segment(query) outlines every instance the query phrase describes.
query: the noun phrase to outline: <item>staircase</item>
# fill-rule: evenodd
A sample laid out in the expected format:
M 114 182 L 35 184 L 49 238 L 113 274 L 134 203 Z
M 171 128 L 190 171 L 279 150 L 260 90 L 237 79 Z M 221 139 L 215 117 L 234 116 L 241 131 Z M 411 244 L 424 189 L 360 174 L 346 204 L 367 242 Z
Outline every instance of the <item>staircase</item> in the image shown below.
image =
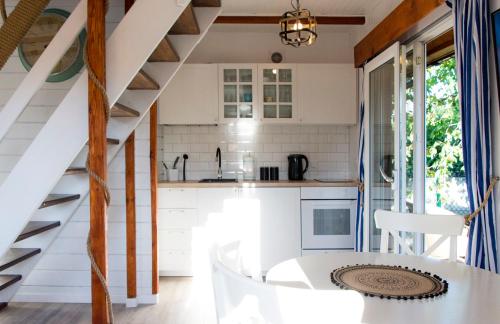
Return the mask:
M 89 182 L 81 157 L 85 156 L 88 131 L 87 73 L 84 71 L 1 186 L 0 193 L 0 310 L 5 307 L 45 251 L 88 194 Z M 107 40 L 107 87 L 112 117 L 108 125 L 108 164 L 112 161 L 131 132 L 136 128 L 151 106 L 204 35 L 221 11 L 220 0 L 137 0 Z M 72 36 L 78 34 L 86 19 L 86 1 L 82 0 L 41 57 L 0 113 L 0 140 L 15 121 L 47 77 L 53 67 L 71 44 Z

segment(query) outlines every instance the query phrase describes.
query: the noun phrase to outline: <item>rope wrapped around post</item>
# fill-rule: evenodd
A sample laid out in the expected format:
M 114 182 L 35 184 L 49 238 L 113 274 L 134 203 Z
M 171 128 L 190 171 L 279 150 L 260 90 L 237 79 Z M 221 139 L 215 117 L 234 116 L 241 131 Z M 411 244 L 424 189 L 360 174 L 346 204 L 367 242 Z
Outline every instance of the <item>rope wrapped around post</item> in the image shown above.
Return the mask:
M 18 45 L 39 17 L 50 0 L 20 0 L 16 7 L 8 17 L 7 16 L 5 6 L 5 0 L 0 0 L 0 14 L 2 15 L 3 23 L 0 29 L 0 70 L 1 70 Z
M 108 307 L 108 313 L 109 323 L 112 324 L 114 321 L 111 298 L 108 286 L 107 285 L 107 281 L 96 262 L 91 248 L 90 239 L 90 230 L 87 237 L 87 253 L 90 260 L 92 269 L 96 274 L 104 290 Z M 89 78 L 96 86 L 103 95 L 105 106 L 105 117 L 106 123 L 109 121 L 110 109 L 107 92 L 103 84 L 98 79 L 96 75 L 88 63 L 88 57 L 86 45 L 85 44 L 84 55 L 84 62 L 87 68 Z M 90 168 L 89 160 L 89 156 L 88 154 L 85 167 L 88 173 L 104 190 L 106 205 L 109 207 L 111 200 L 110 190 L 105 180 L 98 175 Z
M 112 303 L 107 281 L 104 275 L 95 260 L 93 252 L 91 248 L 90 230 L 87 237 L 86 247 L 87 253 L 91 263 L 91 267 L 97 276 L 102 287 L 105 293 L 106 301 L 108 308 L 108 318 L 110 324 L 114 323 L 114 319 L 112 307 Z M 83 60 L 87 69 L 89 79 L 91 80 L 101 93 L 104 99 L 105 119 L 107 125 L 110 117 L 110 111 L 111 109 L 107 92 L 105 86 L 100 81 L 90 66 L 88 61 L 87 44 L 85 44 Z M 88 154 L 85 166 L 89 176 L 95 180 L 104 190 L 106 206 L 110 206 L 111 198 L 110 190 L 106 181 L 91 169 L 89 161 L 90 156 Z M 105 0 L 105 10 L 107 13 L 109 6 L 109 0 Z

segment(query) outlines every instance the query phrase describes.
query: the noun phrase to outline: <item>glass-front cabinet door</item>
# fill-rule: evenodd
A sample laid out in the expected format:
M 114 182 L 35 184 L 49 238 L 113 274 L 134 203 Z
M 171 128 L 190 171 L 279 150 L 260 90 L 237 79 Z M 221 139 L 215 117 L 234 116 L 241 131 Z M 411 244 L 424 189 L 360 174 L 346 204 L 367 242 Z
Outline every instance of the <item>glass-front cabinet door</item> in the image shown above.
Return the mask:
M 257 66 L 250 64 L 243 65 L 239 64 L 232 64 L 228 65 L 219 65 L 220 107 L 219 119 L 223 122 L 230 122 L 238 120 L 251 120 L 257 118 L 257 111 L 256 106 L 257 100 Z
M 289 64 L 270 65 L 266 64 L 259 64 L 259 95 L 260 101 L 259 108 L 261 109 L 260 116 L 260 120 L 266 122 L 296 122 L 298 117 L 295 83 L 296 85 L 296 66 Z

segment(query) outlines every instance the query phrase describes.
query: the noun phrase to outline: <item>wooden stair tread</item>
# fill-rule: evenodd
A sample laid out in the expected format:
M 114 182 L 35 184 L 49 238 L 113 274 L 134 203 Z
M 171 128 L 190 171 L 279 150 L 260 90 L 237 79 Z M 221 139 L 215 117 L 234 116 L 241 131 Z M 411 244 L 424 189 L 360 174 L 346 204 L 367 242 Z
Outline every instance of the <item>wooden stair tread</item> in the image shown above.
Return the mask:
M 192 0 L 192 3 L 194 7 L 220 7 L 221 5 L 221 1 L 219 0 Z
M 110 145 L 118 145 L 120 143 L 118 139 L 111 138 L 107 138 L 107 144 Z M 88 146 L 88 141 L 87 144 Z
M 158 83 L 145 72 L 142 70 L 140 70 L 131 82 L 127 88 L 127 89 L 132 90 L 159 90 L 159 86 Z
M 87 173 L 87 171 L 85 167 L 71 167 L 66 170 L 65 175 L 83 174 Z
M 200 35 L 200 29 L 193 9 L 193 5 L 190 3 L 179 17 L 170 30 L 167 34 L 174 35 Z
M 36 248 L 11 248 L 4 256 L 0 261 L 0 272 L 15 265 L 27 259 L 40 253 L 42 249 Z
M 44 201 L 40 207 L 39 206 L 40 209 L 49 207 L 64 203 L 71 201 L 76 200 L 80 198 L 80 194 L 50 194 Z
M 21 280 L 22 276 L 20 275 L 0 275 L 0 291 L 5 289 L 15 283 Z
M 111 138 L 107 138 L 107 143 L 110 145 L 117 145 L 121 142 L 117 139 Z
M 57 227 L 61 225 L 60 221 L 30 221 L 27 225 L 23 231 L 18 237 L 15 242 L 17 242 L 28 238 L 41 233 Z
M 124 105 L 117 103 L 112 107 L 111 112 L 111 117 L 139 117 L 140 113 L 137 111 Z
M 180 60 L 179 56 L 167 36 L 161 40 L 161 41 L 149 58 L 147 62 L 179 62 Z

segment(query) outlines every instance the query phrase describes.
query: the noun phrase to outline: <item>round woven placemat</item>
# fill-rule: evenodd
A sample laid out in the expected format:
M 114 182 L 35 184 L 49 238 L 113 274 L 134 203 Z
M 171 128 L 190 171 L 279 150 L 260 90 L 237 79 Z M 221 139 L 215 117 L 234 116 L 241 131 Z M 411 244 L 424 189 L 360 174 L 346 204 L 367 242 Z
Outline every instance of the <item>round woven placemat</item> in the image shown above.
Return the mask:
M 399 266 L 375 265 L 349 265 L 333 270 L 331 274 L 331 279 L 333 283 L 342 289 L 349 289 L 357 291 L 367 296 L 403 300 L 410 300 L 436 297 L 447 292 L 448 288 L 448 283 L 440 277 L 431 273 Z

